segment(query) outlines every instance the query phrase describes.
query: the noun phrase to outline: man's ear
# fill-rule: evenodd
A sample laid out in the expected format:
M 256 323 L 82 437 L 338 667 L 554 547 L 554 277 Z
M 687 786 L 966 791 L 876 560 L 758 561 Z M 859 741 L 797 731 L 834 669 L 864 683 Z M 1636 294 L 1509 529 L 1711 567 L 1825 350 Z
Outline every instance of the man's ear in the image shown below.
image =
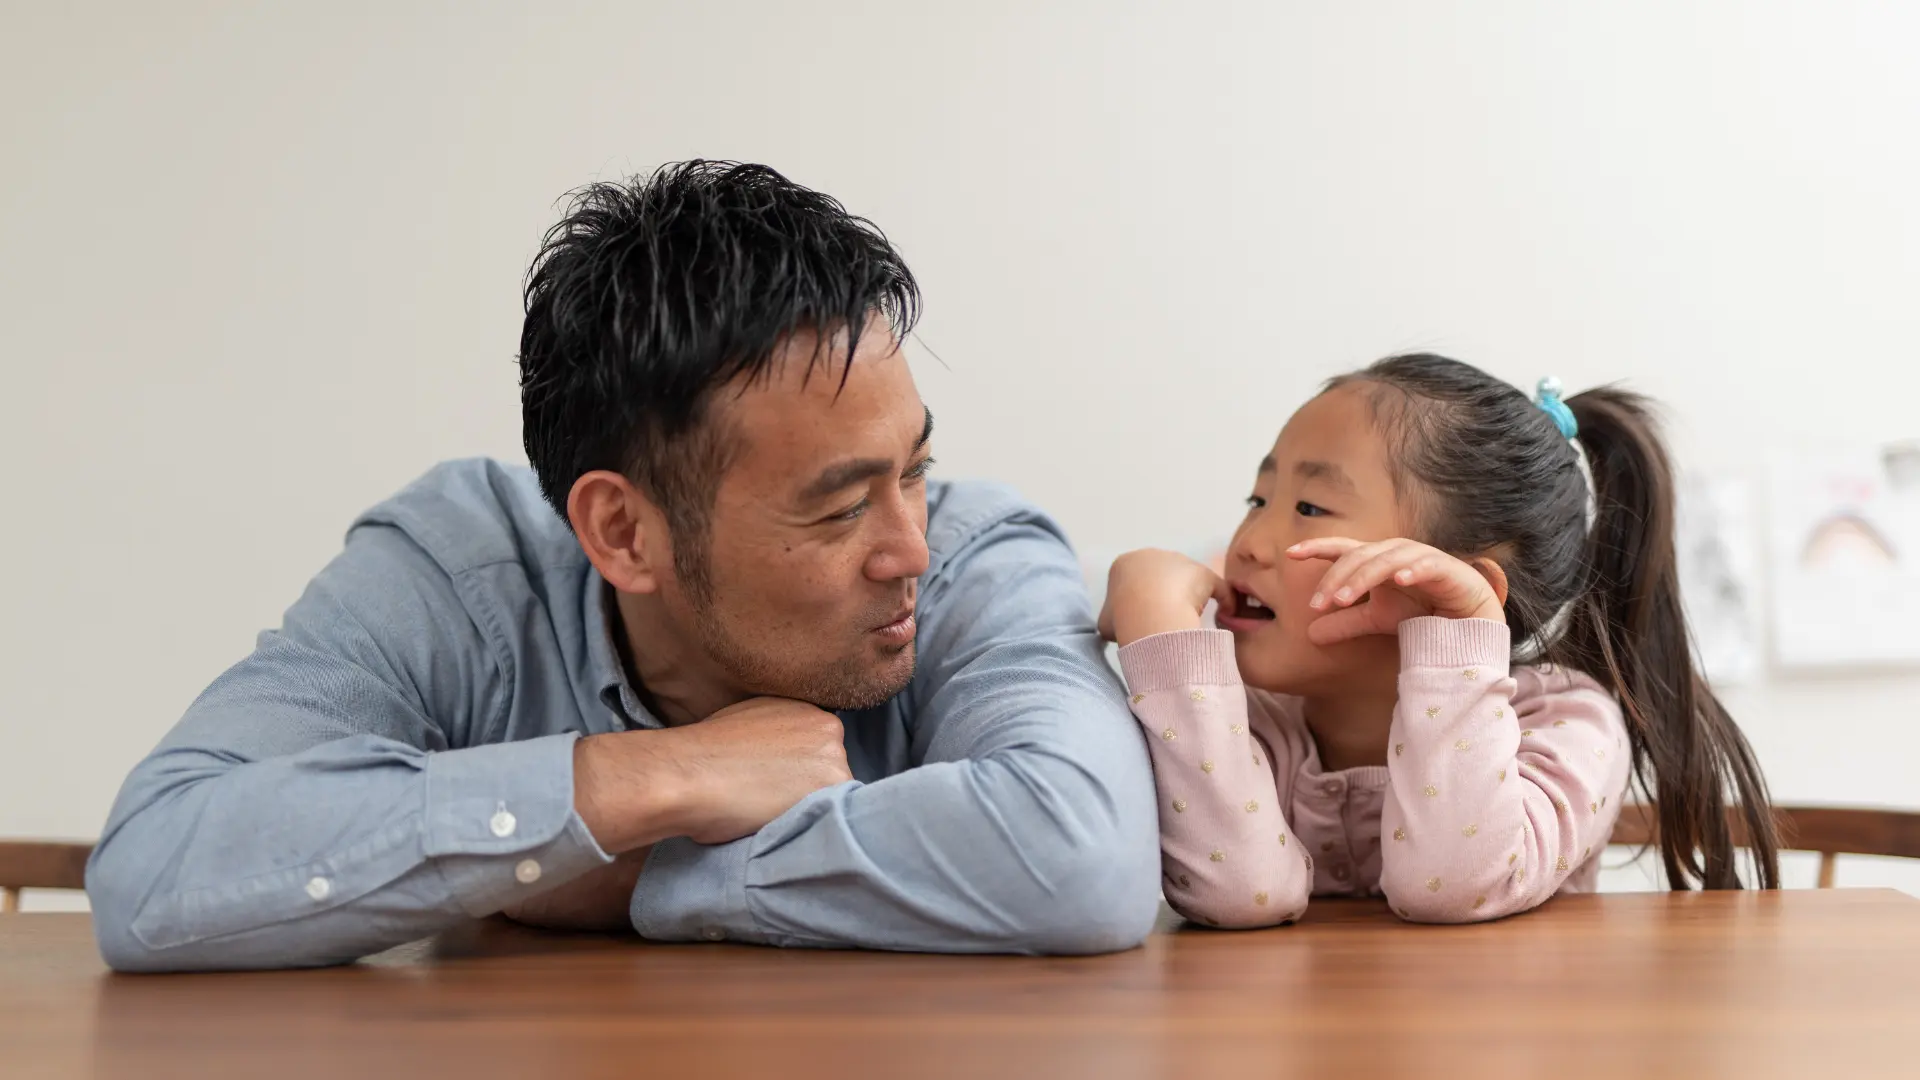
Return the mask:
M 1465 561 L 1486 579 L 1501 606 L 1505 606 L 1509 592 L 1508 578 L 1499 562 L 1491 557 L 1481 556 Z
M 582 475 L 571 488 L 567 503 L 567 517 L 585 554 L 604 579 L 621 593 L 655 593 L 669 568 L 659 565 L 658 553 L 665 551 L 665 517 L 647 496 L 630 479 L 614 471 L 598 470 Z

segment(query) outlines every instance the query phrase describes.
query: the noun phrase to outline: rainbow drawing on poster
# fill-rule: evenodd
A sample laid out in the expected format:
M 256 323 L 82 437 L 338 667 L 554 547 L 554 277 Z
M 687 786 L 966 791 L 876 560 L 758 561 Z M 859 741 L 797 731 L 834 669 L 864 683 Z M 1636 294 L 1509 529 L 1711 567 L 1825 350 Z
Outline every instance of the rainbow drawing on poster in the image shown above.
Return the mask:
M 1773 582 L 1772 626 L 1775 651 L 1783 668 L 1819 668 L 1920 665 L 1920 446 L 1904 445 L 1800 455 L 1774 463 L 1769 488 L 1769 551 Z

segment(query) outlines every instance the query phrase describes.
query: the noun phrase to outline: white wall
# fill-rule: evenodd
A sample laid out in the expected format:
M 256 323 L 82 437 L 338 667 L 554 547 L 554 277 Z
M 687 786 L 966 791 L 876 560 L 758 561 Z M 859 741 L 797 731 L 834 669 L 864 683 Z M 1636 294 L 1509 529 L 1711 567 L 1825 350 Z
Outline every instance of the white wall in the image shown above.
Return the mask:
M 520 274 L 566 188 L 696 154 L 767 161 L 881 222 L 908 255 L 930 299 L 922 336 L 950 364 L 921 363 L 922 389 L 939 414 L 941 471 L 1015 479 L 1093 549 L 1187 541 L 1231 526 L 1254 458 L 1318 379 L 1394 350 L 1443 349 L 1527 384 L 1552 371 L 1574 388 L 1621 378 L 1670 402 L 1682 458 L 1694 467 L 1744 467 L 1768 450 L 1838 436 L 1913 437 L 1920 390 L 1920 7 L 1888 4 L 1181 4 L 815 3 L 7 5 L 0 12 L 0 475 L 6 483 L 0 561 L 12 571 L 0 618 L 0 835 L 95 835 L 122 774 L 330 557 L 350 516 L 442 457 L 519 454 L 514 368 Z M 1782 798 L 1920 805 L 1920 676 L 1770 682 L 1731 694 Z M 1862 861 L 1842 868 L 1842 883 L 1892 882 L 1920 892 L 1917 868 Z

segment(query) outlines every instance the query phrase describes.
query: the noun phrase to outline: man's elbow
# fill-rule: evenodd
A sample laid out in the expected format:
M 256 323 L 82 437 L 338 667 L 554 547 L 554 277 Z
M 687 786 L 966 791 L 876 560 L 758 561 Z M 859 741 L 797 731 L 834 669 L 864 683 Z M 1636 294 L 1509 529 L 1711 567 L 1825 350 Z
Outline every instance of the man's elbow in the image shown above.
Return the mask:
M 254 953 L 243 936 L 183 932 L 177 913 L 155 915 L 156 907 L 166 913 L 167 890 L 172 883 L 164 865 L 146 856 L 137 838 L 122 834 L 98 845 L 86 869 L 86 885 L 97 946 L 108 967 L 122 973 L 163 973 L 301 966 Z
M 157 950 L 147 948 L 124 922 L 119 923 L 103 920 L 96 904 L 94 924 L 97 945 L 107 966 L 117 972 L 131 974 L 162 973 L 196 970 L 193 966 L 181 962 L 181 958 L 168 956 Z
M 1131 949 L 1141 945 L 1152 931 L 1158 911 L 1158 897 L 1150 893 L 1141 896 L 1129 896 L 1101 905 L 1088 905 L 1072 910 L 1031 938 L 1032 952 L 1041 955 L 1094 955 Z
M 1159 908 L 1157 850 L 1149 853 L 1153 858 L 1122 856 L 1109 849 L 1083 851 L 1051 878 L 1052 889 L 1036 904 L 1032 917 L 1018 931 L 1017 950 L 1042 955 L 1089 955 L 1121 951 L 1139 946 L 1153 930 Z
M 150 884 L 127 859 L 119 857 L 111 846 L 103 845 L 94 852 L 86 870 L 86 888 L 97 945 L 106 964 L 116 972 L 141 973 L 183 970 L 181 961 L 147 945 L 134 930 L 134 924 Z

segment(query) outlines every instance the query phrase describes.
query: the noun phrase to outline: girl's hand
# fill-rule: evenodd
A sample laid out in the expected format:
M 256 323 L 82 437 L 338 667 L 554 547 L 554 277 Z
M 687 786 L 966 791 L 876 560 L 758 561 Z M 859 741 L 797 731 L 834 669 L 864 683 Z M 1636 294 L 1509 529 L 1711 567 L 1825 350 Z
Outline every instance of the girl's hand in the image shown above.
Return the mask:
M 1400 623 L 1414 617 L 1474 618 L 1505 622 L 1503 605 L 1507 589 L 1505 574 L 1494 560 L 1480 557 L 1467 562 L 1427 545 L 1401 538 L 1368 543 L 1350 539 L 1330 537 L 1306 541 L 1287 549 L 1289 559 L 1333 561 L 1308 606 L 1323 614 L 1308 625 L 1308 639 L 1316 644 L 1328 645 L 1372 634 L 1395 634 Z
M 1147 549 L 1124 554 L 1111 565 L 1107 595 L 1098 623 L 1100 636 L 1124 646 L 1152 634 L 1201 627 L 1201 614 L 1210 599 L 1232 604 L 1231 589 L 1217 573 L 1190 558 L 1170 551 Z

